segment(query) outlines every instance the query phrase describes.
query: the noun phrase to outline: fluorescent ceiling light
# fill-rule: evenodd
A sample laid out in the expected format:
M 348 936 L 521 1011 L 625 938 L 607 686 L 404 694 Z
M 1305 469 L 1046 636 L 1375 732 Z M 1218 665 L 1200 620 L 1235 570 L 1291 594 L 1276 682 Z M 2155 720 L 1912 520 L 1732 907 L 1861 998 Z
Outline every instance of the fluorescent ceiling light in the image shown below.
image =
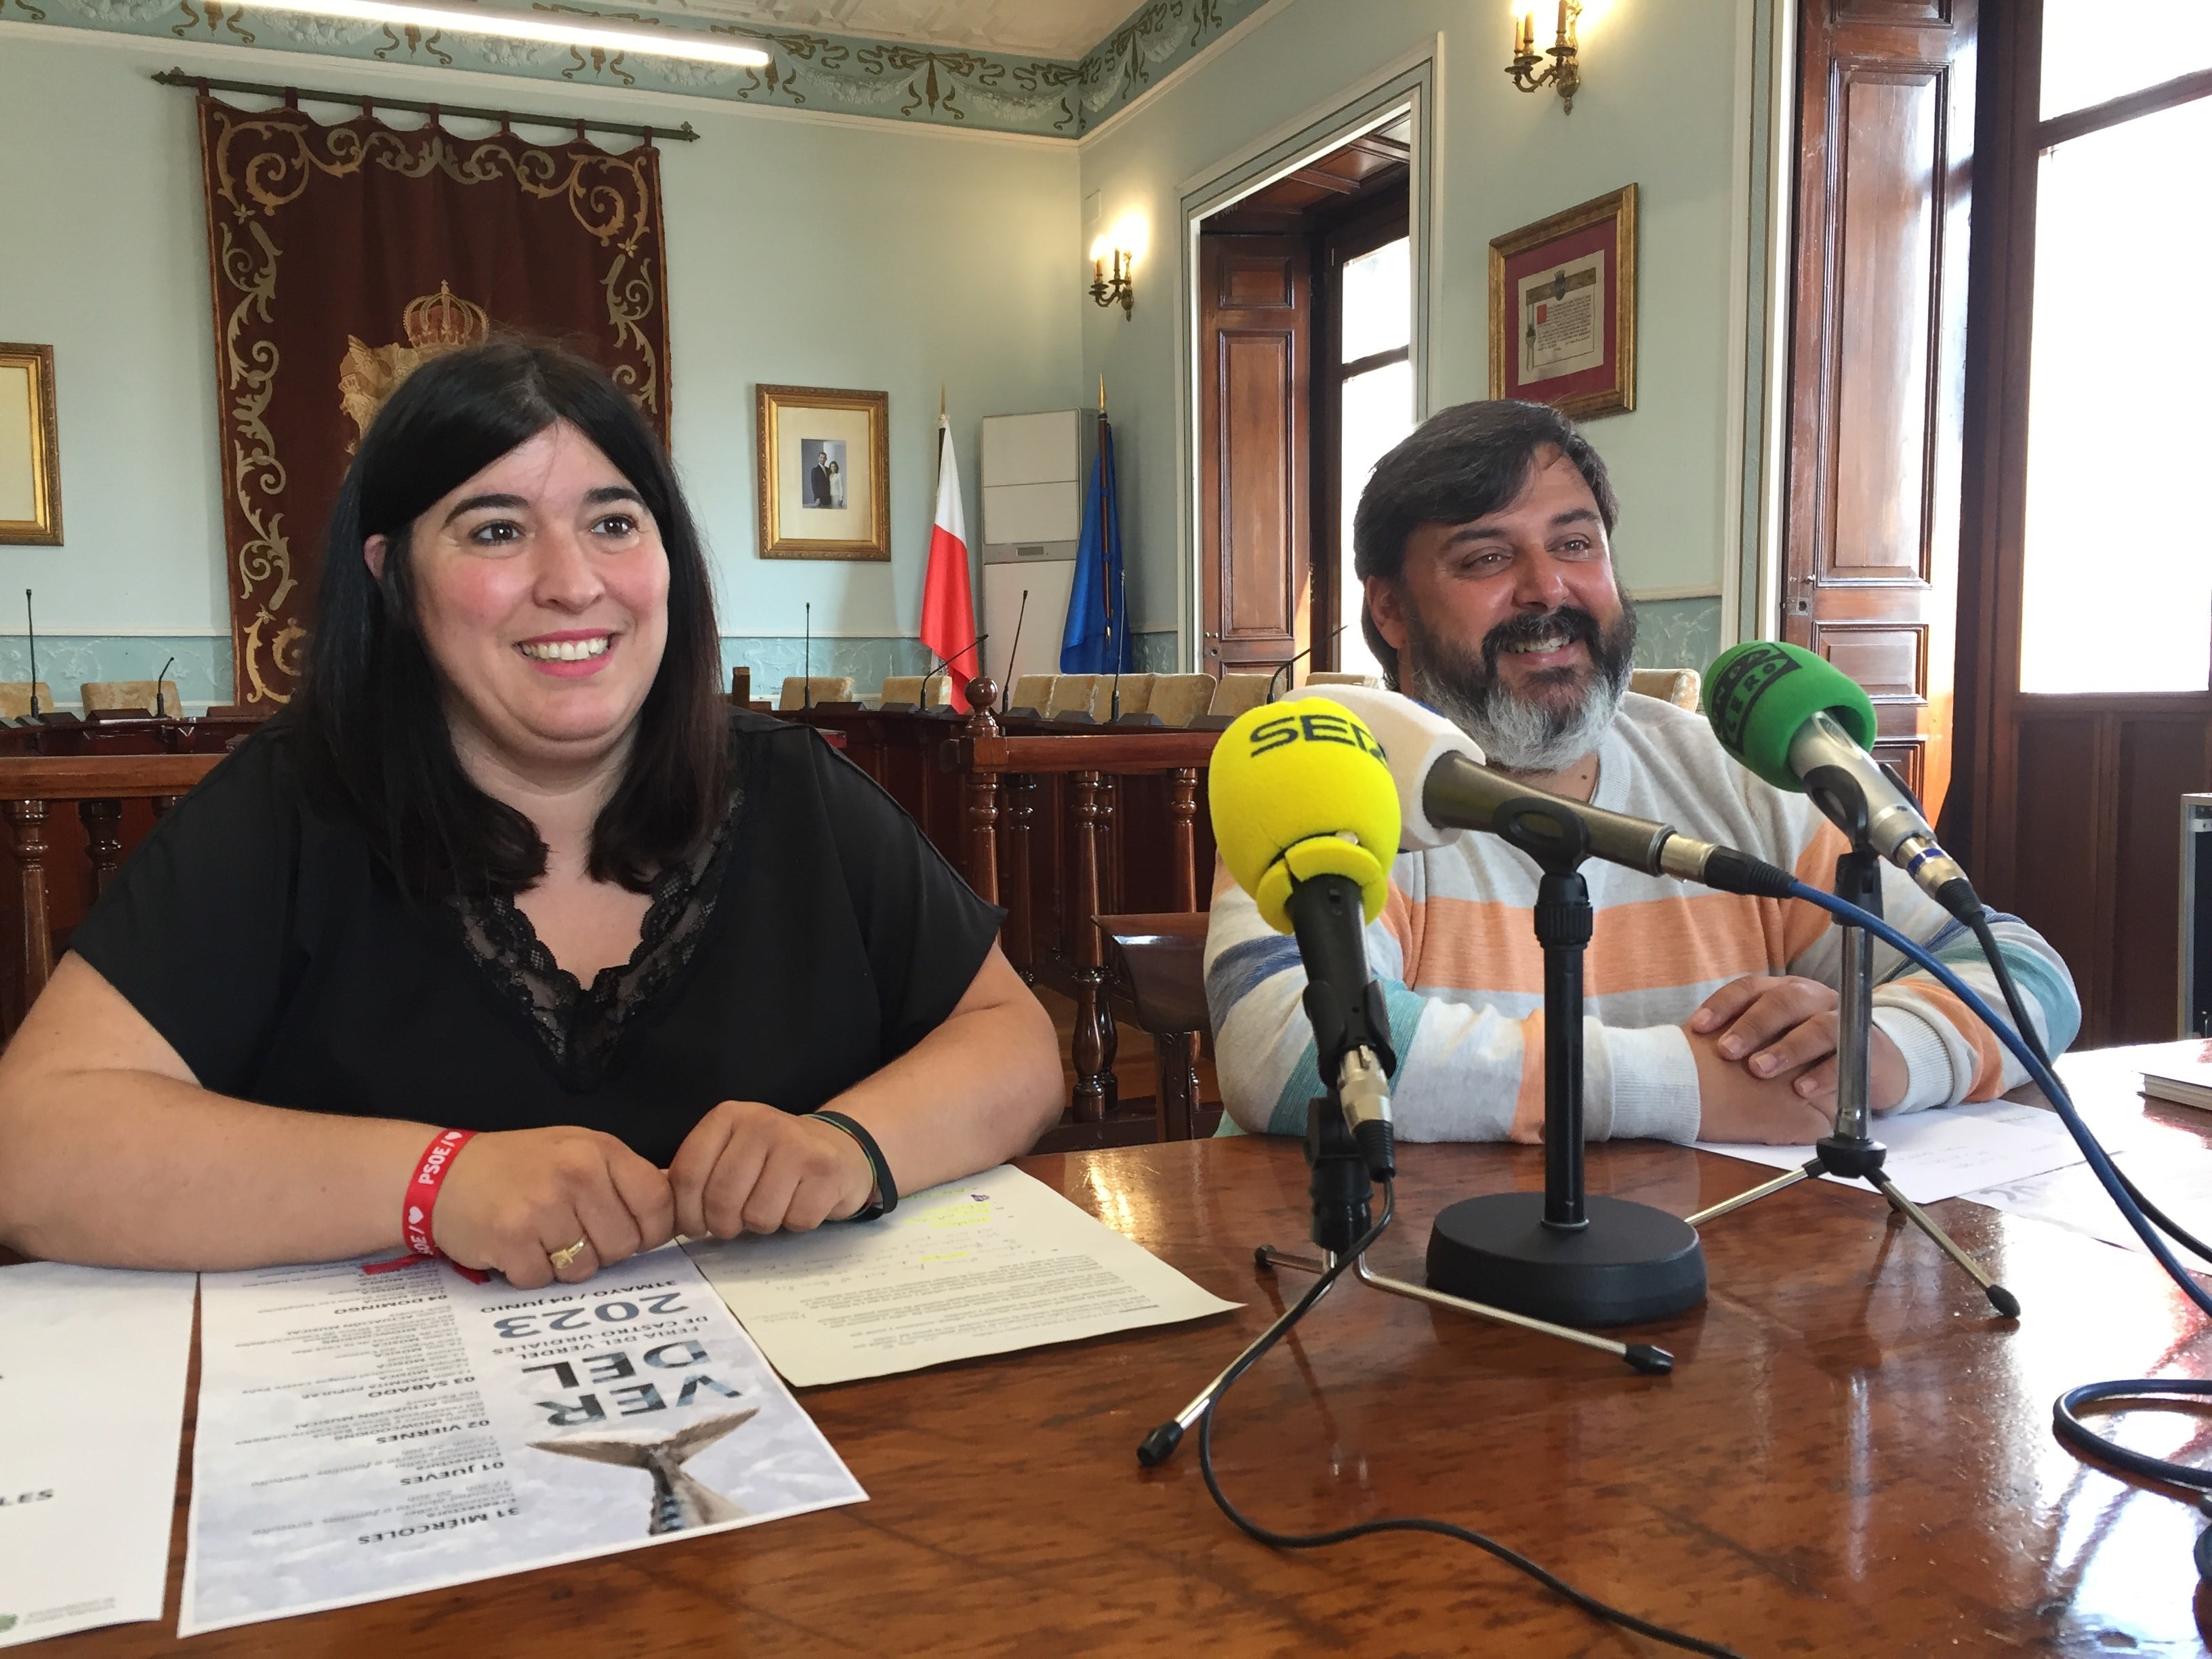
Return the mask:
M 660 32 L 617 28 L 490 9 L 447 8 L 395 3 L 392 0 L 254 0 L 256 3 L 274 10 L 301 12 L 368 22 L 412 26 L 428 32 L 441 31 L 514 39 L 750 67 L 764 66 L 771 61 L 769 53 L 756 46 L 714 39 L 689 32 Z

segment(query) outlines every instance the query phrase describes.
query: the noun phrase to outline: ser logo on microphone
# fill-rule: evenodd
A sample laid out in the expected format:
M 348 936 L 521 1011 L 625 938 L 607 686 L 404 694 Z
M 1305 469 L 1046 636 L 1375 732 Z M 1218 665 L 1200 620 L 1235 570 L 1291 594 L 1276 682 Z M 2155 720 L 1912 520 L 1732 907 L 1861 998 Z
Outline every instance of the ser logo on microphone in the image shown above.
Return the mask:
M 1382 748 L 1362 724 L 1344 715 L 1317 712 L 1297 714 L 1288 714 L 1255 724 L 1249 732 L 1249 754 L 1253 758 L 1301 741 L 1340 744 L 1358 749 L 1387 767 L 1388 762 Z

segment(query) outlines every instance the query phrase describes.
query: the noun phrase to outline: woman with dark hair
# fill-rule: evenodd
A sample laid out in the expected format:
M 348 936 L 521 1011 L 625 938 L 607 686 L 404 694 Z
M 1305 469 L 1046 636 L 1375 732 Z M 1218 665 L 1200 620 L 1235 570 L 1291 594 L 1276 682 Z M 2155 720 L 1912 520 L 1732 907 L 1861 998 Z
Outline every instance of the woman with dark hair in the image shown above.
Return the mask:
M 1050 1022 L 997 948 L 998 913 L 974 896 L 890 800 L 807 728 L 725 708 L 708 569 L 667 458 L 631 401 L 598 369 L 554 349 L 504 342 L 434 360 L 405 381 L 366 434 L 335 508 L 301 694 L 163 820 L 86 921 L 0 1063 L 0 1241 L 54 1260 L 210 1269 L 354 1256 L 404 1244 L 533 1286 L 575 1279 L 680 1233 L 727 1237 L 879 1213 L 908 1189 L 958 1177 L 1024 1150 L 1057 1112 L 1061 1076 Z

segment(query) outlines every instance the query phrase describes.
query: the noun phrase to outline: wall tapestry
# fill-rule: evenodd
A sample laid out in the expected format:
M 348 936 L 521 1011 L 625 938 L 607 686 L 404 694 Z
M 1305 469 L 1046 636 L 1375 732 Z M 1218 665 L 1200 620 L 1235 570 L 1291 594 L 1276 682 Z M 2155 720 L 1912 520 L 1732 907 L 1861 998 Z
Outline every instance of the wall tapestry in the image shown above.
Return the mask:
M 295 108 L 243 112 L 202 94 L 198 102 L 210 244 L 228 582 L 239 702 L 268 708 L 288 702 L 301 672 L 325 526 L 346 464 L 377 409 L 412 368 L 435 355 L 509 331 L 551 337 L 599 360 L 631 393 L 666 442 L 669 410 L 669 356 L 659 152 L 649 143 L 615 155 L 585 140 L 535 144 L 505 131 L 485 139 L 459 138 L 432 122 L 418 130 L 394 130 L 370 115 L 323 126 Z

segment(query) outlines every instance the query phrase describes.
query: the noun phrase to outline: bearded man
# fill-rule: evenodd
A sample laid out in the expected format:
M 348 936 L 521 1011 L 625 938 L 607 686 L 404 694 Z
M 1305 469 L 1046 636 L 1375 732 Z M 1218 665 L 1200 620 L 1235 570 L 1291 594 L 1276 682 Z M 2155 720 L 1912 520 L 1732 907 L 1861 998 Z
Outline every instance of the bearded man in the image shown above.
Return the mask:
M 1777 791 L 1727 757 L 1701 717 L 1627 690 L 1638 623 L 1610 558 L 1618 506 L 1602 462 L 1565 417 L 1540 404 L 1492 401 L 1457 406 L 1432 418 L 1376 465 L 1354 517 L 1355 569 L 1365 586 L 1361 626 L 1390 684 L 1459 724 L 1497 768 L 1546 790 L 1745 849 L 1826 888 L 1846 842 L 1804 796 Z M 1833 1117 L 1839 942 L 1829 913 L 1808 904 L 1729 895 L 1593 860 L 1583 866 L 1596 917 L 1586 960 L 1585 1124 L 1588 1136 L 1796 1143 L 1827 1133 Z M 1400 1068 L 1393 1089 L 1398 1137 L 1413 1140 L 1540 1139 L 1543 1117 L 1542 960 L 1532 927 L 1539 870 L 1498 837 L 1468 832 L 1437 850 L 1399 854 L 1384 914 L 1366 930 L 1370 961 L 1383 988 Z M 1267 927 L 1250 898 L 1224 878 L 1217 883 L 1206 949 L 1206 984 L 1224 1105 L 1237 1126 L 1255 1132 L 1303 1133 L 1308 1098 L 1322 1091 L 1301 998 L 1306 980 L 1294 941 Z M 1911 1110 L 1995 1096 L 2024 1080 L 2017 1064 L 1954 995 L 1879 945 L 1870 1086 L 1875 1111 Z M 2079 1030 L 2079 1005 L 2063 962 L 2023 922 L 2002 917 L 1993 932 L 2053 1053 Z M 1973 938 L 1901 874 L 1883 868 L 1885 915 L 1995 1002 L 1998 994 Z

